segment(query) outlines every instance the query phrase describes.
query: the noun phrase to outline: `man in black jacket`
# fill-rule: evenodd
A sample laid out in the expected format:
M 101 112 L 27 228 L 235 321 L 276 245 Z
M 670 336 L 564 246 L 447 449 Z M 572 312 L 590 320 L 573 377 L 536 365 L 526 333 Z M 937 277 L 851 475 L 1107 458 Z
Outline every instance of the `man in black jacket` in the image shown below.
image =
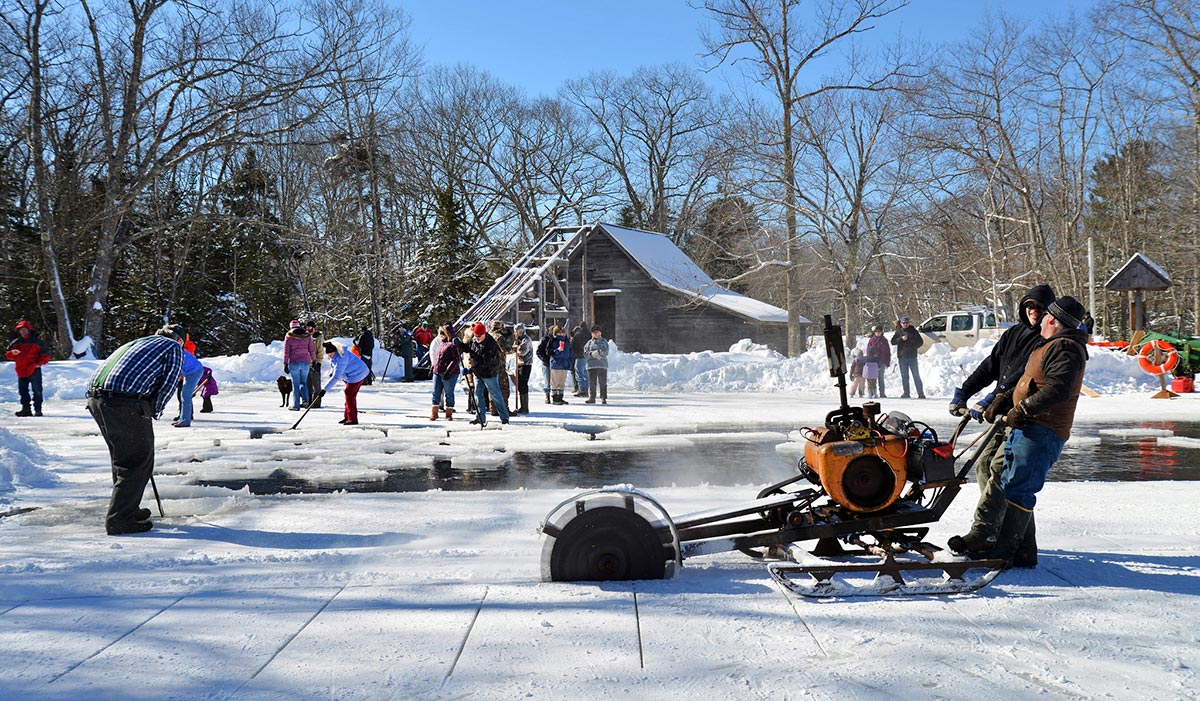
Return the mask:
M 509 411 L 500 390 L 498 375 L 504 371 L 503 357 L 499 344 L 488 332 L 486 325 L 478 321 L 472 328 L 473 336 L 467 343 L 463 344 L 456 339 L 455 342 L 469 354 L 470 364 L 468 371 L 475 379 L 476 405 L 476 419 L 469 423 L 486 426 L 487 418 L 487 396 L 491 396 L 493 403 L 499 410 L 502 424 L 509 424 Z
M 983 415 L 987 421 L 1001 420 L 1012 429 L 1005 443 L 1005 461 L 1001 484 L 1006 500 L 1006 508 L 994 546 L 979 556 L 1002 560 L 1017 565 L 1017 553 L 1023 549 L 1036 501 L 1049 470 L 1054 465 L 1070 435 L 1088 357 L 1086 331 L 1080 329 L 1085 310 L 1072 296 L 1062 296 L 1051 303 L 1041 321 L 1040 333 L 1045 342 L 1031 353 L 1021 377 L 1012 390 L 999 394 Z M 1036 566 L 1037 553 L 1035 548 L 1032 553 L 1026 553 L 1026 566 Z
M 1019 301 L 1019 322 L 1006 330 L 986 358 L 954 393 L 949 412 L 956 417 L 969 414 L 978 421 L 997 395 L 1011 390 L 1020 378 L 1031 352 L 1044 342 L 1040 334 L 1041 319 L 1056 295 L 1049 285 L 1039 285 L 1030 289 Z M 1011 428 L 996 432 L 989 444 L 980 447 L 975 467 L 980 494 L 971 528 L 965 535 L 951 537 L 948 546 L 957 553 L 979 553 L 993 546 L 1006 508 L 1006 497 L 1000 485 L 1004 462 L 1003 446 Z M 1028 555 L 1033 552 L 1033 563 L 1036 563 L 1035 524 L 1030 520 L 1026 541 L 1013 559 L 1016 566 L 1031 566 Z M 968 399 L 994 383 L 996 387 L 968 409 Z
M 588 396 L 588 380 L 584 350 L 585 346 L 591 339 L 590 333 L 580 324 L 573 328 L 570 342 L 574 368 L 573 376 L 576 389 L 574 396 L 579 397 Z
M 919 399 L 924 399 L 923 386 L 919 371 L 917 356 L 923 341 L 922 335 L 910 322 L 909 317 L 903 316 L 896 323 L 896 330 L 891 340 L 891 344 L 897 346 L 896 355 L 903 388 L 902 398 L 910 398 L 910 373 Z

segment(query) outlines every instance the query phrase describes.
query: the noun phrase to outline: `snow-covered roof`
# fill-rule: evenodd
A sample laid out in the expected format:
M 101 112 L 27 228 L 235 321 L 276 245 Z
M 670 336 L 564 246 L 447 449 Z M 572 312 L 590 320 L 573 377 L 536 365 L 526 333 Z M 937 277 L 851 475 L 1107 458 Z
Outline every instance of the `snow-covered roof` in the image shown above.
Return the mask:
M 1171 279 L 1169 275 L 1162 267 L 1139 252 L 1133 254 L 1129 260 L 1105 282 L 1105 288 L 1111 290 L 1165 290 L 1171 287 Z
M 719 285 L 665 235 L 603 223 L 599 225 L 655 282 L 664 287 L 695 298 L 753 320 L 765 322 L 787 322 L 787 311 L 783 309 L 729 290 Z M 801 316 L 800 323 L 812 323 Z

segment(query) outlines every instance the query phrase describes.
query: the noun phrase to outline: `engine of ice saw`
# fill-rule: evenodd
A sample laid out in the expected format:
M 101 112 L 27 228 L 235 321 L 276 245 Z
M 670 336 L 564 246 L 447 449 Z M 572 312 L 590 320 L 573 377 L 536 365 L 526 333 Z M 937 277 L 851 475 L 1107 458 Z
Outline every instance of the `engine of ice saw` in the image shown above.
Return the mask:
M 907 477 L 907 438 L 893 434 L 884 433 L 855 419 L 853 431 L 847 431 L 838 426 L 814 429 L 809 433 L 804 452 L 805 462 L 832 500 L 851 511 L 862 513 L 876 512 L 891 505 L 901 496 Z

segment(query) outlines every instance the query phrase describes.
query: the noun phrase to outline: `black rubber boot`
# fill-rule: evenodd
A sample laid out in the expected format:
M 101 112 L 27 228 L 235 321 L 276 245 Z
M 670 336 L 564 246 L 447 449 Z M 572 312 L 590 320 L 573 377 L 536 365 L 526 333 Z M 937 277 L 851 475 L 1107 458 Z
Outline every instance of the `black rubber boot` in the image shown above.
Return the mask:
M 1009 503 L 994 547 L 979 554 L 982 559 L 999 559 L 1007 561 L 1010 566 L 1025 537 L 1026 532 L 1033 513 Z
M 1037 554 L 1036 531 L 1035 518 L 1031 512 L 1023 540 L 1013 556 L 1012 561 L 1012 566 L 1019 568 L 1033 568 L 1037 566 L 1038 559 Z

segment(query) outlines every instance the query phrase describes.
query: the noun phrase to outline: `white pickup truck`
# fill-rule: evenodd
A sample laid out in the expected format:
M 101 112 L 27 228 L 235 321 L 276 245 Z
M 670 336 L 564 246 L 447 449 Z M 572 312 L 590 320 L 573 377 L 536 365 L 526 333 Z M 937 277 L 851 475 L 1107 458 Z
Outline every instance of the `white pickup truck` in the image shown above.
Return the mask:
M 968 309 L 940 313 L 931 317 L 917 327 L 924 337 L 920 352 L 925 352 L 935 343 L 941 342 L 949 343 L 952 349 L 974 346 L 980 339 L 990 338 L 998 339 L 1007 328 L 1013 326 L 1011 322 L 999 321 L 991 309 Z

